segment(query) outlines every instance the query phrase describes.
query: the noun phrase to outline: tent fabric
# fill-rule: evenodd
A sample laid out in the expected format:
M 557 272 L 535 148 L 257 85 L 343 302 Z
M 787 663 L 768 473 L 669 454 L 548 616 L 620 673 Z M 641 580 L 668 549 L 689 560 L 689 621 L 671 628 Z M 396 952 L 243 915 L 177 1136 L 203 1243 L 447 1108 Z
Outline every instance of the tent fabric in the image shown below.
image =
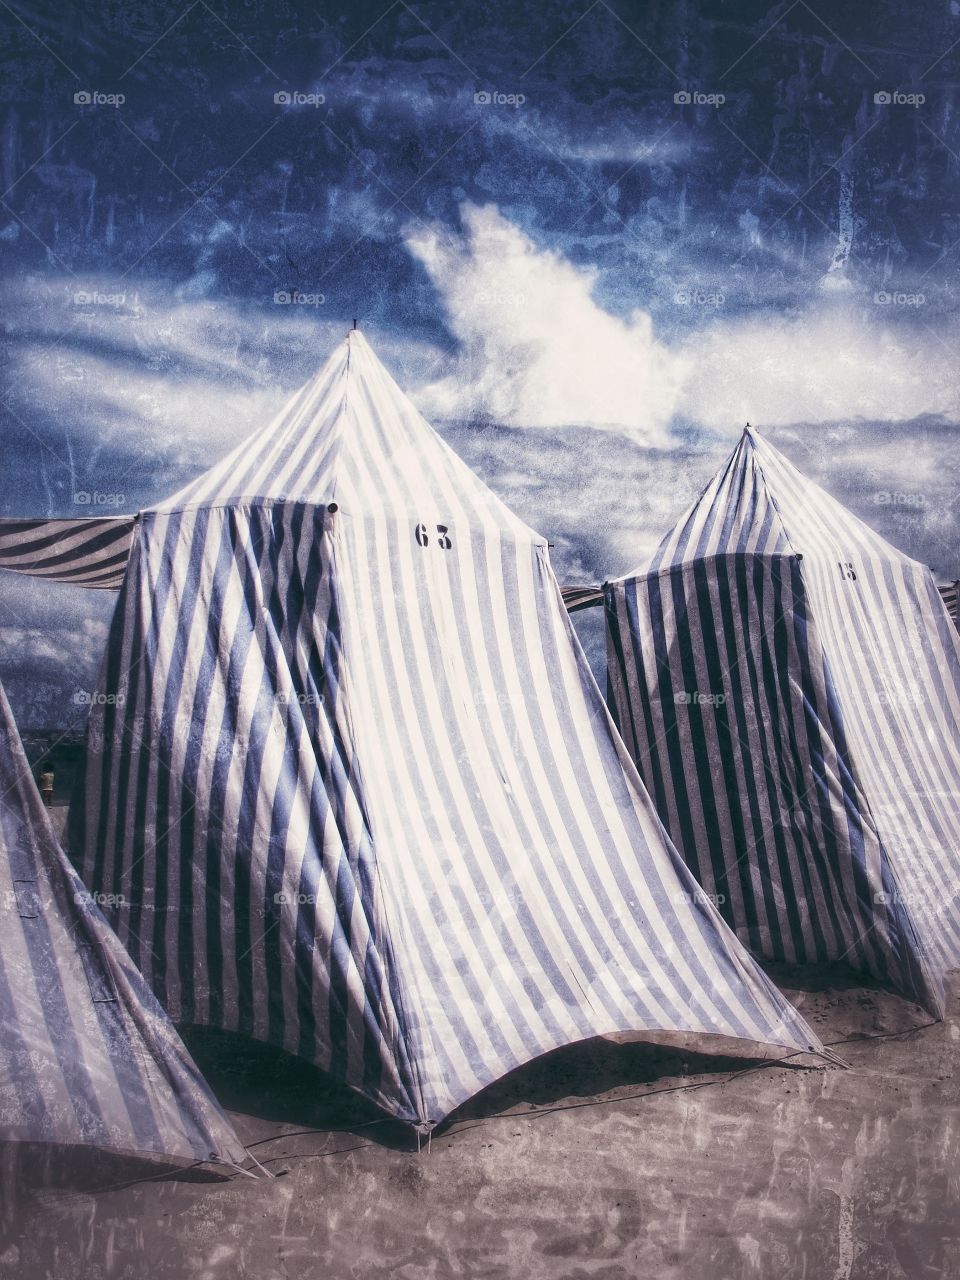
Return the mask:
M 124 897 L 111 919 L 174 1019 L 236 1030 L 313 1061 L 399 1118 L 425 1132 L 486 1084 L 548 1049 L 604 1033 L 648 1031 L 734 1039 L 777 1055 L 820 1049 L 817 1039 L 726 930 L 669 843 L 615 732 L 564 610 L 544 540 L 519 521 L 448 448 L 408 401 L 355 331 L 318 374 L 297 393 L 268 429 L 169 500 L 141 515 L 90 722 L 87 775 L 71 811 L 71 846 L 86 883 Z
M 165 1015 L 60 848 L 33 780 L 4 692 L 0 686 L 0 1052 L 0 1140 L 99 1148 L 108 1151 L 185 1161 L 240 1163 L 246 1152 Z
M 605 584 L 609 682 L 616 721 L 667 829 L 707 894 L 749 948 L 763 957 L 795 963 L 847 961 L 942 1016 L 944 971 L 960 963 L 960 647 L 929 570 L 896 550 L 798 471 L 750 428 L 727 463 L 649 559 L 628 576 Z
M 956 628 L 960 631 L 960 580 L 948 584 L 940 585 L 938 589 L 947 611 Z
M 122 583 L 132 539 L 136 516 L 114 516 L 60 520 L 0 518 L 0 568 L 44 578 L 50 581 L 94 589 L 117 589 Z
M 601 606 L 604 601 L 603 590 L 601 586 L 570 586 L 561 587 L 562 601 L 570 614 L 588 608 Z

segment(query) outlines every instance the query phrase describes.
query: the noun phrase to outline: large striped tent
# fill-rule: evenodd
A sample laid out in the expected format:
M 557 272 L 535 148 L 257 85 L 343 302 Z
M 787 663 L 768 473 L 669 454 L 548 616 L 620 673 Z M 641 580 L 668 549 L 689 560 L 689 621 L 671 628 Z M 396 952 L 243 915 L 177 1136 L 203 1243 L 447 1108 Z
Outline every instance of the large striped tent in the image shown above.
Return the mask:
M 747 946 L 761 956 L 793 963 L 846 961 L 942 1016 L 944 971 L 960 963 L 960 643 L 928 569 L 897 551 L 797 470 L 751 428 L 703 494 L 639 569 L 605 585 L 610 690 L 617 722 L 664 823 L 700 883 Z
M 60 848 L 33 780 L 6 698 L 0 686 L 0 1108 L 0 1141 L 85 1148 L 183 1162 L 240 1163 L 246 1153 L 169 1021 Z
M 320 1065 L 391 1113 L 425 1132 L 487 1083 L 534 1056 L 583 1037 L 629 1032 L 782 1055 L 821 1048 L 807 1027 L 740 948 L 671 847 L 615 732 L 564 610 L 544 541 L 510 513 L 433 432 L 355 331 L 263 432 L 139 521 L 89 725 L 87 774 L 70 815 L 71 846 L 86 883 L 123 899 L 111 918 L 173 1019 L 230 1029 L 280 1046 Z

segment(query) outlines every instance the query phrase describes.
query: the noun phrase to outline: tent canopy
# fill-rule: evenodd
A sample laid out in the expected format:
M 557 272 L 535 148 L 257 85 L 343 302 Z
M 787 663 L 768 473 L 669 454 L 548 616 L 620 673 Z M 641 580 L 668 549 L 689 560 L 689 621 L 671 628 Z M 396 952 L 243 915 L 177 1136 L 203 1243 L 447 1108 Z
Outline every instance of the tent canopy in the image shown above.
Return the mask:
M 942 1014 L 942 972 L 960 962 L 960 644 L 928 569 L 899 552 L 798 471 L 749 427 L 727 463 L 650 557 L 627 577 L 605 584 L 610 689 L 617 722 L 668 830 L 700 882 L 747 945 L 762 956 L 790 962 L 847 961 Z
M 544 541 L 515 517 L 433 432 L 355 331 L 265 430 L 138 521 L 88 732 L 87 776 L 70 813 L 71 849 L 87 884 L 123 897 L 111 918 L 174 1019 L 238 1030 L 309 1058 L 405 1121 L 427 1130 L 482 1087 L 526 1060 L 569 1042 L 605 1033 L 640 1032 L 779 1054 L 820 1050 L 815 1037 L 728 932 L 672 848 L 615 733 L 564 610 Z
M 32 778 L 5 694 L 0 686 L 0 986 L 0 1140 L 99 1148 L 113 1152 L 186 1161 L 241 1162 L 245 1151 L 165 1015 L 60 848 Z

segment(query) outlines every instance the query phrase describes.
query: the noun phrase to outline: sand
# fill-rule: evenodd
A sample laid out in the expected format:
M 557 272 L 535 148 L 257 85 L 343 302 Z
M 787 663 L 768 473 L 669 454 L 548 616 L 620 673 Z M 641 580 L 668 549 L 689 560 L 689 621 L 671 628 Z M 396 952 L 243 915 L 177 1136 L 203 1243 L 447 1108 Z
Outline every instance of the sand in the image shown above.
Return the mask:
M 419 1154 L 407 1132 L 303 1063 L 231 1037 L 191 1032 L 188 1041 L 247 1142 L 276 1178 L 213 1182 L 182 1174 L 144 1182 L 144 1171 L 107 1161 L 14 1171 L 7 1154 L 0 1260 L 1 1277 L 248 1277 L 265 1280 L 295 1277 L 463 1277 L 590 1280 L 653 1277 L 664 1280 L 864 1280 L 879 1277 L 960 1277 L 960 1110 L 958 1106 L 960 974 L 952 982 L 948 1020 L 931 1026 L 922 1011 L 845 976 L 781 973 L 777 976 L 825 1041 L 836 1042 L 850 1069 L 771 1067 L 595 1041 L 553 1054 L 502 1080 L 463 1109 Z

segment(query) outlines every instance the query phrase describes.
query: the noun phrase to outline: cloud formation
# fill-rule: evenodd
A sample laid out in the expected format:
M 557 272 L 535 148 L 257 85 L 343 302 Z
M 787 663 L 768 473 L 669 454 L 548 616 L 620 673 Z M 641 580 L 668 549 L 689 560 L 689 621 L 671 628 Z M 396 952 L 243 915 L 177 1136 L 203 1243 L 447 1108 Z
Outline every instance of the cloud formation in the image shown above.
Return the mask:
M 575 265 L 555 251 L 540 248 L 494 206 L 464 206 L 463 233 L 459 240 L 417 229 L 408 233 L 407 246 L 425 267 L 444 304 L 450 330 L 460 342 L 460 354 L 442 376 L 421 389 L 419 400 L 426 414 L 445 419 L 483 416 L 508 425 L 532 427 L 586 425 L 624 430 L 646 445 L 669 444 L 672 427 L 692 424 L 728 435 L 748 421 L 769 426 L 849 420 L 906 421 L 926 413 L 960 420 L 960 394 L 947 349 L 952 338 L 939 319 L 926 321 L 917 295 L 859 295 L 854 291 L 820 293 L 800 312 L 733 313 L 722 295 L 701 298 L 697 288 L 678 291 L 678 315 L 711 317 L 699 327 L 675 325 L 668 339 L 655 333 L 651 316 L 638 308 L 625 321 L 612 315 L 597 301 L 598 269 Z
M 880 422 L 906 421 L 927 413 L 957 420 L 960 416 L 960 389 L 949 358 L 940 321 L 928 327 L 915 321 L 865 320 L 845 302 L 824 299 L 803 313 L 719 320 L 681 345 L 687 356 L 688 374 L 677 409 L 686 419 L 721 432 L 737 429 L 747 420 L 769 426 L 862 419 Z
M 445 305 L 450 328 L 461 343 L 461 355 L 452 371 L 422 390 L 419 403 L 425 412 L 443 418 L 484 416 L 506 425 L 557 426 L 580 424 L 627 429 L 650 444 L 664 443 L 684 378 L 685 356 L 671 352 L 654 337 L 651 316 L 638 309 L 625 321 L 608 314 L 593 298 L 597 270 L 574 266 L 557 253 L 540 249 L 493 206 L 463 208 L 464 235 L 460 241 L 418 228 L 408 234 L 407 245 L 426 268 Z

